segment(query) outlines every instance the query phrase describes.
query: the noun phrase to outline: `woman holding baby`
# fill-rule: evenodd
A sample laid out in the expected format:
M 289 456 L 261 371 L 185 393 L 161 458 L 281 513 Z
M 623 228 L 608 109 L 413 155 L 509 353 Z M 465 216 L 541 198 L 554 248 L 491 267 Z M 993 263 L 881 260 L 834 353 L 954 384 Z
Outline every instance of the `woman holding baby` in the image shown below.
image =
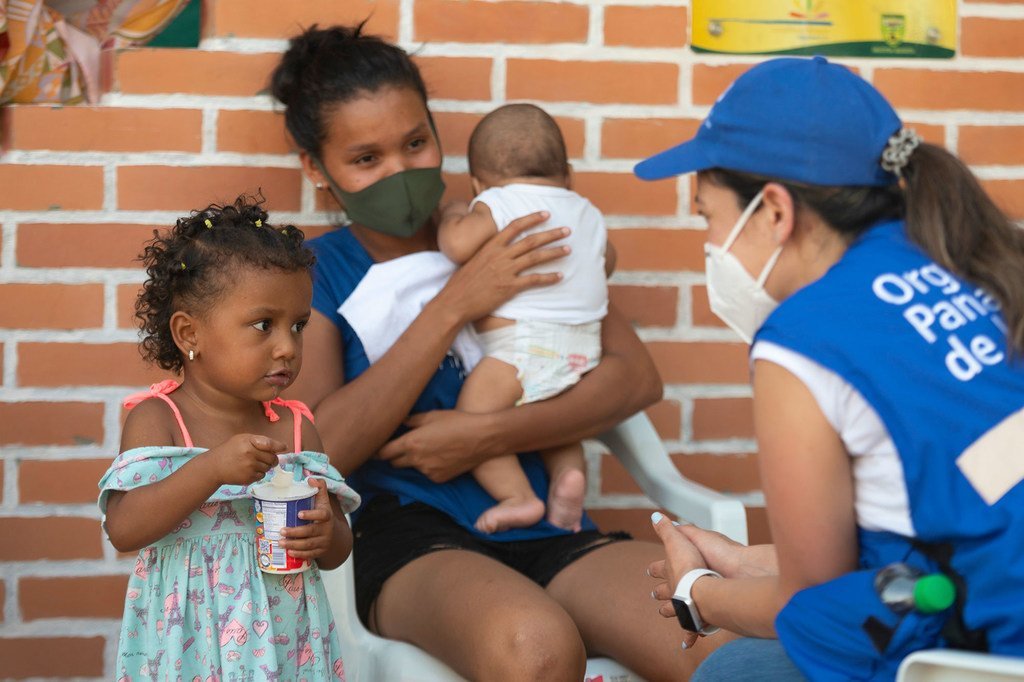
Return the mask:
M 651 359 L 626 320 L 611 306 L 600 326 L 601 361 L 571 388 L 548 400 L 481 414 L 453 411 L 466 371 L 457 340 L 463 327 L 486 316 L 522 290 L 556 284 L 566 230 L 554 224 L 517 241 L 519 235 L 546 222 L 546 213 L 519 218 L 489 239 L 452 275 L 437 258 L 436 210 L 442 197 L 441 152 L 420 73 L 402 49 L 352 27 L 313 28 L 294 38 L 273 76 L 272 92 L 285 106 L 286 124 L 299 149 L 306 176 L 341 203 L 351 222 L 309 243 L 317 255 L 312 317 L 304 334 L 307 371 L 291 391 L 313 408 L 328 456 L 365 501 L 353 520 L 358 612 L 371 630 L 383 636 L 413 643 L 470 679 L 582 679 L 588 655 L 610 656 L 649 680 L 686 678 L 707 651 L 708 639 L 688 651 L 680 650 L 678 626 L 657 616 L 643 567 L 664 555 L 661 546 L 599 531 L 584 513 L 578 533 L 545 520 L 488 534 L 473 525 L 495 502 L 468 472 L 480 463 L 514 452 L 540 500 L 548 497 L 548 474 L 536 452 L 597 434 L 660 398 L 661 385 Z M 547 264 L 549 275 L 529 270 Z

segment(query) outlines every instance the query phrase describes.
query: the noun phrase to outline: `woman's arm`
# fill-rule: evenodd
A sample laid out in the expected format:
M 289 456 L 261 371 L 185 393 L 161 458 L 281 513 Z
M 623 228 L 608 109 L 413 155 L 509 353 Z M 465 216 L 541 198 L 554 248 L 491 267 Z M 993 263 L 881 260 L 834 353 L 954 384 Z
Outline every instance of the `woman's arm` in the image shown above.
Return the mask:
M 575 386 L 555 398 L 488 414 L 471 414 L 454 411 L 438 411 L 416 416 L 408 421 L 415 428 L 381 448 L 380 457 L 391 460 L 395 466 L 416 468 L 435 481 L 445 481 L 492 457 L 569 443 L 601 433 L 659 399 L 662 394 L 662 384 L 653 360 L 625 318 L 611 306 L 602 326 L 603 355 L 600 363 Z
M 547 219 L 547 213 L 539 213 L 516 220 L 493 238 L 469 261 L 455 273 L 441 292 L 426 307 L 394 345 L 381 359 L 350 383 L 344 383 L 341 334 L 322 314 L 314 313 L 304 333 L 304 361 L 307 371 L 301 373 L 288 395 L 307 403 L 314 411 L 326 451 L 333 465 L 346 476 L 374 455 L 403 421 L 449 349 L 458 331 L 472 320 L 483 316 L 523 289 L 555 283 L 560 276 L 556 273 L 519 275 L 523 270 L 563 257 L 566 252 L 564 247 L 540 248 L 566 236 L 567 230 L 559 229 L 540 232 L 514 242 L 521 233 Z
M 774 619 L 796 591 L 828 581 L 856 568 L 857 546 L 850 459 L 837 433 L 826 420 L 812 394 L 800 380 L 781 366 L 765 361 L 757 361 L 754 374 L 755 429 L 758 437 L 760 466 L 774 546 L 740 547 L 708 532 L 682 527 L 674 528 L 665 520 L 655 525 L 666 547 L 667 560 L 651 565 L 651 574 L 666 581 L 654 590 L 658 599 L 669 600 L 676 584 L 688 570 L 708 564 L 726 578 L 700 577 L 690 591 L 703 621 L 752 637 L 775 637 Z M 671 604 L 661 605 L 661 614 L 672 616 Z M 764 575 L 777 567 L 778 575 Z

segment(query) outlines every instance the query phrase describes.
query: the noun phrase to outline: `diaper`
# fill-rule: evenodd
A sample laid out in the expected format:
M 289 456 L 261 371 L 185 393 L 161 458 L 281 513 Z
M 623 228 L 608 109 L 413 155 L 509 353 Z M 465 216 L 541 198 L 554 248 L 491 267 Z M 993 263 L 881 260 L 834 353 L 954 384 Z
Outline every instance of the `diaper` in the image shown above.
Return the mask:
M 601 355 L 601 321 L 575 325 L 536 321 L 518 321 L 513 325 L 478 334 L 484 355 L 507 363 L 515 367 L 524 393 L 517 404 L 526 404 L 556 396 L 577 383 L 584 374 L 597 366 Z

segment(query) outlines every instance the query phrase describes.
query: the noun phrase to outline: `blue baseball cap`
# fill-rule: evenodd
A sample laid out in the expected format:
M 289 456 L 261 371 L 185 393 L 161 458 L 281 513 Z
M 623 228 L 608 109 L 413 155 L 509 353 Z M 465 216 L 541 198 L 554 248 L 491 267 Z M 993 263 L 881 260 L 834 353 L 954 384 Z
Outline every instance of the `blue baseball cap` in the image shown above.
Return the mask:
M 655 155 L 635 165 L 634 172 L 641 179 L 654 180 L 696 171 L 718 168 L 822 186 L 885 186 L 897 182 L 898 177 L 880 167 L 881 156 L 889 138 L 903 126 L 892 106 L 874 87 L 848 69 L 818 56 L 811 58 L 778 58 L 760 63 L 741 75 L 718 99 L 693 139 Z

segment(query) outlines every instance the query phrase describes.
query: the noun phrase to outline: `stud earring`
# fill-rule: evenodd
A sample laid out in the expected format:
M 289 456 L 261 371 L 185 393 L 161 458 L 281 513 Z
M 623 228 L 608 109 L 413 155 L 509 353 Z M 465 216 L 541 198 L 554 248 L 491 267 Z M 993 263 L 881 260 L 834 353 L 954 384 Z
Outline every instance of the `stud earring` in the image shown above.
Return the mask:
M 325 187 L 324 183 L 320 182 L 316 183 L 315 187 L 318 191 L 322 191 Z
M 188 357 L 189 361 L 194 361 L 195 355 L 195 351 L 191 348 L 188 353 Z

